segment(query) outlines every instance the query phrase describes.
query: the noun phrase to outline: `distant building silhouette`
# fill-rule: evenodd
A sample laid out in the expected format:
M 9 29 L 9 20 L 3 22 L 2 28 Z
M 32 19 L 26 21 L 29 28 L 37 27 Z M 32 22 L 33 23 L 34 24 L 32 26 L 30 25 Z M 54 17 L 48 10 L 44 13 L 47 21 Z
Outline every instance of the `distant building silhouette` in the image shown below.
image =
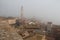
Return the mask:
M 47 28 L 46 26 L 47 29 L 47 32 L 50 33 L 52 32 L 52 22 L 48 22 L 47 24 Z

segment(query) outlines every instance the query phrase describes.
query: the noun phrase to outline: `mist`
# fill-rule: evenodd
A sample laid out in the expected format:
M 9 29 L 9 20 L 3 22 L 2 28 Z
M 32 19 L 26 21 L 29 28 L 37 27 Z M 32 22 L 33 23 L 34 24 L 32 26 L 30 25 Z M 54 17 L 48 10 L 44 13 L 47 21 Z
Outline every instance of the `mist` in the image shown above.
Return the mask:
M 43 21 L 46 22 L 50 21 L 54 23 L 55 24 L 60 24 L 60 0 L 0 0 L 0 16 L 10 17 L 8 16 L 16 17 L 20 16 L 21 10 L 21 5 L 23 5 L 23 10 L 25 18 L 26 17 L 31 17 L 36 16 L 34 17 L 38 18 Z

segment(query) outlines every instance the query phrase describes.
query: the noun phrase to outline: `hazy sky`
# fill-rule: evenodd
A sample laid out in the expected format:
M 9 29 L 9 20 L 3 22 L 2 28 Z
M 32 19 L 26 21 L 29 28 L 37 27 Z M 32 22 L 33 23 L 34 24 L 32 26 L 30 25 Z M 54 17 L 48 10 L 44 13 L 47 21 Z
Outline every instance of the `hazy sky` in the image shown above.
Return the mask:
M 60 0 L 0 0 L 0 16 L 18 16 L 19 14 L 20 12 L 21 14 L 21 6 L 23 3 L 24 11 L 24 16 L 29 17 L 33 17 L 34 16 L 43 20 L 44 21 L 51 21 L 56 24 L 60 24 Z

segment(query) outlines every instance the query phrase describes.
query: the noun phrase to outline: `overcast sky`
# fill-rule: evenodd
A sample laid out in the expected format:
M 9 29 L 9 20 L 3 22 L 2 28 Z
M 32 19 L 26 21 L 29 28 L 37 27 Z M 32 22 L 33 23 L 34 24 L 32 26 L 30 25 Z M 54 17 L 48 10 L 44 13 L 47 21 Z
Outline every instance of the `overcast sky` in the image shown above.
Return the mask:
M 0 0 L 0 16 L 16 16 L 21 15 L 18 13 L 21 13 L 21 6 L 23 3 L 24 11 L 23 9 L 24 13 L 24 16 L 27 17 L 33 17 L 34 16 L 43 20 L 44 21 L 51 21 L 56 24 L 60 24 L 60 0 Z

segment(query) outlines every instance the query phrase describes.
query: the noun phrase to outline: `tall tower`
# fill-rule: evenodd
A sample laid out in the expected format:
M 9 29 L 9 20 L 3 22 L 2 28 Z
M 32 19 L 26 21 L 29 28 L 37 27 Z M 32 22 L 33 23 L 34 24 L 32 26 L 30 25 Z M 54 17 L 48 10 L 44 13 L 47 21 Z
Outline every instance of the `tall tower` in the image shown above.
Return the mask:
M 23 19 L 23 6 L 21 6 L 21 22 Z

